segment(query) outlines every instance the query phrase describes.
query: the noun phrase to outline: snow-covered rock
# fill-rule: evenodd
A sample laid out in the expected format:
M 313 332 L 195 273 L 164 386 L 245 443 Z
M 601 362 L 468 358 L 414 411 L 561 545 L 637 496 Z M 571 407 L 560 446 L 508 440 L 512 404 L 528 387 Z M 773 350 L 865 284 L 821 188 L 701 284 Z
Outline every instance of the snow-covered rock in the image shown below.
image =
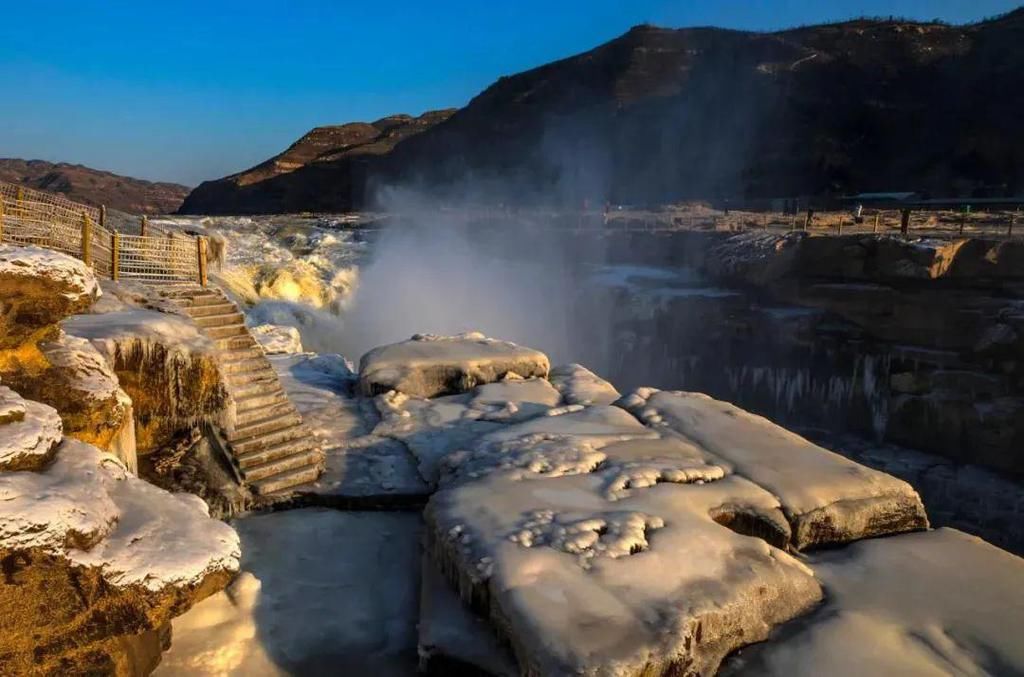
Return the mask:
M 868 468 L 820 447 L 764 418 L 699 393 L 660 391 L 642 388 L 624 398 L 620 403 L 656 429 L 678 433 L 733 466 L 734 470 L 778 496 L 793 528 L 793 546 L 798 549 L 819 545 L 841 543 L 874 536 L 927 528 L 928 520 L 919 496 L 909 484 L 892 476 Z
M 300 331 L 294 327 L 270 324 L 261 324 L 248 329 L 267 354 L 295 354 L 303 352 Z
M 62 425 L 60 417 L 53 408 L 39 403 L 25 400 L 7 387 L 0 386 L 0 471 L 35 470 L 43 468 L 52 460 L 62 436 Z
M 828 593 L 824 607 L 796 622 L 783 637 L 745 651 L 728 663 L 725 674 L 797 677 L 823 675 L 854 677 L 861 675 L 943 675 L 1024 674 L 1024 644 L 1020 640 L 1020 623 L 1024 616 L 1024 560 L 959 531 L 945 528 L 934 531 L 860 542 L 841 550 L 826 552 L 809 562 Z
M 374 395 L 394 390 L 413 396 L 424 397 L 464 392 L 478 385 L 497 381 L 512 373 L 522 377 L 547 377 L 550 365 L 547 357 L 538 351 L 509 342 L 488 338 L 476 332 L 453 336 L 416 335 L 406 341 L 376 348 L 364 355 L 360 363 L 359 378 L 359 390 L 366 395 Z
M 515 651 L 522 674 L 643 675 L 689 670 L 694 674 L 711 674 L 725 655 L 739 646 L 765 638 L 772 627 L 806 611 L 822 597 L 811 571 L 790 556 L 759 538 L 739 534 L 715 522 L 715 512 L 741 510 L 775 524 L 786 524 L 776 499 L 749 481 L 733 476 L 702 484 L 659 484 L 611 502 L 606 495 L 606 478 L 597 473 L 517 478 L 496 473 L 440 491 L 431 498 L 426 513 L 428 550 L 466 602 L 478 609 Z
M 0 615 L 0 674 L 66 674 L 70 671 L 125 674 L 125 664 L 155 659 L 134 655 L 144 646 L 153 653 L 151 632 L 159 630 L 174 616 L 225 585 L 238 568 L 239 540 L 232 527 L 210 518 L 204 502 L 191 495 L 172 495 L 136 477 L 115 457 L 79 440 L 64 438 L 52 463 L 35 470 L 0 472 L 0 556 L 6 563 L 6 585 L 0 586 L 0 609 L 11 611 Z M 50 412 L 25 406 L 22 422 L 41 416 L 40 425 L 52 425 Z
M 168 444 L 176 434 L 202 420 L 216 420 L 222 415 L 227 399 L 214 344 L 191 320 L 181 315 L 133 306 L 111 312 L 72 316 L 61 324 L 65 331 L 99 352 L 131 400 L 136 422 L 136 442 L 139 452 L 151 451 Z
M 26 341 L 41 329 L 54 325 L 68 315 L 86 310 L 100 295 L 100 288 L 91 270 L 82 262 L 69 256 L 50 250 L 37 247 L 22 247 L 0 244 L 0 295 L 3 311 L 0 315 L 0 349 L 12 348 Z
M 613 385 L 580 364 L 573 363 L 567 365 L 557 366 L 552 369 L 549 377 L 551 382 L 561 395 L 565 404 L 602 405 L 608 405 L 620 398 L 620 394 Z

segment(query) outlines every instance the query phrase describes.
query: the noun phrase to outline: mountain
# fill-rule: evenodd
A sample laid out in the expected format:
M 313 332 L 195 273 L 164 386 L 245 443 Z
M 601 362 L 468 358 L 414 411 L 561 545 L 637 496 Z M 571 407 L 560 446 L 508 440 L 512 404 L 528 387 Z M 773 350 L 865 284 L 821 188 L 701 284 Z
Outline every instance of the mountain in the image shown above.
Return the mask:
M 109 208 L 135 214 L 159 214 L 172 213 L 179 208 L 189 191 L 188 187 L 174 183 L 154 182 L 127 177 L 79 165 L 64 163 L 52 163 L 40 160 L 0 159 L 0 181 L 24 185 L 30 188 L 63 194 L 72 200 L 94 205 L 105 205 Z
M 418 117 L 402 114 L 389 116 L 371 123 L 359 122 L 314 128 L 283 152 L 252 168 L 218 180 L 205 182 L 192 191 L 181 208 L 181 213 L 268 213 L 294 211 L 326 211 L 347 209 L 351 204 L 363 204 L 362 187 L 365 183 L 366 168 L 370 162 L 391 152 L 397 144 L 446 120 L 454 113 L 454 108 L 424 113 Z
M 420 186 L 432 196 L 518 202 L 662 203 L 688 199 L 745 198 L 840 194 L 864 191 L 912 190 L 939 195 L 1013 194 L 1024 190 L 1024 137 L 1016 127 L 1024 104 L 1024 8 L 997 18 L 964 26 L 894 20 L 858 20 L 765 33 L 706 28 L 668 29 L 642 25 L 588 52 L 498 80 L 461 109 L 382 152 L 360 158 L 328 156 L 241 187 L 212 182 L 223 192 L 214 199 L 187 200 L 183 210 L 216 212 L 338 210 L 364 207 L 383 186 Z M 206 183 L 193 193 L 211 196 Z

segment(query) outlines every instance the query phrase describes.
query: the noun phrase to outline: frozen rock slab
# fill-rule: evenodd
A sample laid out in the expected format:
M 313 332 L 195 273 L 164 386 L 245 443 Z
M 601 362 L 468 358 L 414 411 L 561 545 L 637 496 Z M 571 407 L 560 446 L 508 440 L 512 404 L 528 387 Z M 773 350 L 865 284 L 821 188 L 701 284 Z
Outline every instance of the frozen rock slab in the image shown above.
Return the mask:
M 473 613 L 461 600 L 441 574 L 436 565 L 429 557 L 424 556 L 422 563 L 418 636 L 419 666 L 421 674 L 442 676 L 454 674 L 478 674 L 499 677 L 518 677 L 520 672 L 514 658 L 500 642 L 486 620 Z
M 975 537 L 948 528 L 863 542 L 809 560 L 827 591 L 827 602 L 821 609 L 783 629 L 772 641 L 745 651 L 729 661 L 724 672 L 731 675 L 774 675 L 789 677 L 828 675 L 843 677 L 870 675 L 1024 674 L 1024 644 L 1020 640 L 1020 624 L 1024 616 L 1024 561 Z
M 474 332 L 453 336 L 416 335 L 407 341 L 375 348 L 361 358 L 359 373 L 359 389 L 362 394 L 372 396 L 394 390 L 413 396 L 428 398 L 440 395 L 465 392 L 481 384 L 495 382 L 512 373 L 525 378 L 534 377 L 546 378 L 550 367 L 547 356 L 536 350 L 505 341 L 488 338 L 479 333 Z
M 585 367 L 579 364 L 573 363 L 566 365 L 558 366 L 552 369 L 549 376 L 551 382 L 561 395 L 565 404 L 602 405 L 610 405 L 620 398 L 620 394 L 611 383 L 603 379 Z
M 504 641 L 511 645 L 523 675 L 643 675 L 712 674 L 726 654 L 741 646 L 764 639 L 773 627 L 807 611 L 821 599 L 821 590 L 811 571 L 792 557 L 759 538 L 742 535 L 716 522 L 713 516 L 723 509 L 757 514 L 767 521 L 786 522 L 773 495 L 737 475 L 704 484 L 661 483 L 612 502 L 604 494 L 604 478 L 594 473 L 517 480 L 498 473 L 441 490 L 432 497 L 425 512 L 428 552 L 463 600 L 488 619 Z
M 55 409 L 45 405 L 22 399 L 18 394 L 6 387 L 0 385 L 0 471 L 40 470 L 51 462 L 62 437 L 62 422 Z
M 761 417 L 703 394 L 641 388 L 623 399 L 620 404 L 645 422 L 660 430 L 672 430 L 733 466 L 733 470 L 777 495 L 793 528 L 792 545 L 798 550 L 814 546 L 847 542 L 875 536 L 928 528 L 928 519 L 919 496 L 909 484 L 892 476 L 870 469 L 823 448 Z
M 3 300 L 4 309 L 0 317 L 0 349 L 12 348 L 28 340 L 37 332 L 73 314 L 86 311 L 101 294 L 99 286 L 91 270 L 82 262 L 69 256 L 50 250 L 32 246 L 22 247 L 0 244 L 0 296 Z

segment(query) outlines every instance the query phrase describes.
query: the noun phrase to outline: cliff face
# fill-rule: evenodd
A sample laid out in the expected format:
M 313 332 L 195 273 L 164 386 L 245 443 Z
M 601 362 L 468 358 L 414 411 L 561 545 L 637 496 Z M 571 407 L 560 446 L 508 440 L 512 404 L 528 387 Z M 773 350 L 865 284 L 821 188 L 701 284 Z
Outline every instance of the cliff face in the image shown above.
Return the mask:
M 480 195 L 496 202 L 554 201 L 578 207 L 582 202 L 669 202 L 691 198 L 760 197 L 905 189 L 943 194 L 1011 194 L 1024 188 L 1024 139 L 1012 129 L 1024 99 L 1021 41 L 1024 37 L 1024 9 L 994 20 L 966 26 L 862 20 L 769 33 L 755 33 L 708 28 L 670 29 L 642 26 L 590 51 L 497 81 L 449 118 L 447 112 L 388 151 L 359 161 L 326 153 L 284 176 L 280 172 L 317 144 L 320 130 L 366 127 L 357 125 L 317 129 L 279 157 L 247 172 L 199 187 L 182 207 L 187 213 L 268 212 L 359 209 L 382 185 L 413 184 L 430 190 L 431 194 Z
M 398 143 L 428 129 L 450 117 L 454 109 L 427 112 L 420 116 L 392 115 L 370 123 L 358 122 L 314 128 L 283 152 L 252 168 L 218 180 L 205 182 L 190 193 L 180 209 L 181 213 L 207 214 L 261 213 L 344 210 L 365 202 L 363 190 L 369 166 L 392 151 Z
M 64 163 L 52 163 L 40 160 L 0 159 L 0 181 L 24 185 L 29 188 L 63 194 L 72 200 L 98 206 L 102 204 L 114 209 L 134 214 L 161 214 L 174 212 L 188 193 L 189 188 L 179 184 L 145 181 L 83 166 Z

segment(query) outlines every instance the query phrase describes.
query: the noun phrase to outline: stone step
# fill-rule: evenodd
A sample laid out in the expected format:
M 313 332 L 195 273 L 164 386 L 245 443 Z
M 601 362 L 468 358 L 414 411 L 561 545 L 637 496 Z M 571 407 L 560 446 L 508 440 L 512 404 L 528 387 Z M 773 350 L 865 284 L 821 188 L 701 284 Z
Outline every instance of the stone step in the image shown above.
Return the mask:
M 228 432 L 227 437 L 229 444 L 233 444 L 246 441 L 253 438 L 288 428 L 293 428 L 301 424 L 302 418 L 293 410 L 249 421 Z
M 232 336 L 214 339 L 214 343 L 219 350 L 228 352 L 241 349 L 254 348 L 260 348 L 251 335 L 245 333 Z
M 186 312 L 194 319 L 204 317 L 229 313 L 237 311 L 237 307 L 233 303 L 225 302 L 220 304 L 197 306 L 191 306 L 186 308 Z
M 309 449 L 303 452 L 291 455 L 260 465 L 247 468 L 242 471 L 245 479 L 251 483 L 278 476 L 293 470 L 311 468 L 316 472 L 320 454 L 316 449 Z M 318 476 L 314 474 L 314 479 Z
M 257 494 L 264 497 L 275 496 L 284 496 L 292 492 L 300 486 L 314 482 L 319 477 L 320 469 L 318 464 L 290 471 L 250 483 Z
M 309 436 L 297 438 L 287 439 L 264 448 L 260 448 L 240 454 L 235 451 L 235 457 L 239 467 L 248 478 L 248 470 L 253 467 L 260 466 L 276 460 L 307 452 L 314 447 L 313 441 Z M 297 432 L 301 434 L 301 426 L 296 426 Z
M 267 391 L 272 388 L 280 388 L 280 382 L 275 373 L 264 370 L 263 372 L 259 372 L 255 375 L 245 375 L 238 377 L 234 374 L 227 376 L 229 390 L 236 399 Z
M 223 373 L 228 374 L 232 374 L 253 371 L 259 368 L 272 368 L 268 363 L 261 348 L 243 348 L 229 351 L 223 351 L 219 357 L 219 362 L 222 368 Z
M 219 339 L 240 336 L 249 336 L 248 332 L 244 324 L 234 324 L 232 325 L 204 328 L 202 332 L 212 339 Z
M 242 397 L 234 397 L 236 408 L 236 414 L 240 415 L 249 411 L 263 408 L 277 404 L 290 402 L 279 384 L 273 389 L 269 389 Z
M 236 412 L 235 431 L 242 430 L 248 430 L 249 427 L 265 420 L 271 420 L 287 414 L 293 414 L 295 417 L 295 424 L 301 422 L 301 418 L 289 401 L 284 402 L 240 412 Z M 258 434 L 258 432 L 246 432 L 246 434 L 239 435 L 235 435 L 234 438 L 245 437 L 254 434 Z
M 285 420 L 281 427 L 258 435 L 228 442 L 236 458 L 240 459 L 250 452 L 271 448 L 278 444 L 301 437 L 308 437 L 309 433 L 308 429 L 300 425 L 296 425 L 289 420 Z
M 205 329 L 244 324 L 244 315 L 236 310 L 222 314 L 214 315 L 205 315 L 194 317 L 193 320 L 198 327 Z

